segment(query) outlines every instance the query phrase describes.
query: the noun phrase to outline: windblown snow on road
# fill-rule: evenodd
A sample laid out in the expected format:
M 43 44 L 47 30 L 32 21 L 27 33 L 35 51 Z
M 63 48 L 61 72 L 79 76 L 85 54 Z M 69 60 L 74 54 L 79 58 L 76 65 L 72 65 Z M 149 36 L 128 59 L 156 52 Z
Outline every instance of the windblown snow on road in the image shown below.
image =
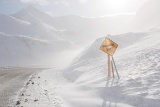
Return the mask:
M 1 67 L 0 70 L 0 107 L 12 107 L 17 104 L 18 104 L 17 100 L 17 96 L 18 96 L 21 90 L 25 85 L 25 84 L 31 75 L 32 75 L 41 71 L 42 69 L 33 68 L 15 67 Z

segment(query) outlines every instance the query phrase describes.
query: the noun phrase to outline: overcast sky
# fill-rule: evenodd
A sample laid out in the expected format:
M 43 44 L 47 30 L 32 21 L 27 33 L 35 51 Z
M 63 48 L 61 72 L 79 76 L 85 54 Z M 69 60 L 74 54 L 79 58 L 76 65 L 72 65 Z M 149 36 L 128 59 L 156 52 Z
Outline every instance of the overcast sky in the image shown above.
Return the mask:
M 73 15 L 78 15 L 88 17 L 99 17 L 101 16 L 114 14 L 121 13 L 135 13 L 147 0 L 0 0 L 0 14 L 12 14 L 30 5 L 31 5 L 54 16 Z

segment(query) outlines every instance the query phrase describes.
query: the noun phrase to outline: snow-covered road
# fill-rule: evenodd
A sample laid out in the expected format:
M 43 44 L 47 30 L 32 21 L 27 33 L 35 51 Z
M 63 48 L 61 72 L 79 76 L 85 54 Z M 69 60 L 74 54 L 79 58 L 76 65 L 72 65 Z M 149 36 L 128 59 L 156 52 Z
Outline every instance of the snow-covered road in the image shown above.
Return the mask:
M 16 104 L 17 103 L 16 99 L 17 99 L 16 97 L 18 96 L 21 89 L 25 84 L 28 79 L 31 75 L 41 71 L 43 69 L 31 68 L 15 68 L 11 67 L 13 68 L 0 68 L 0 107 L 12 106 Z
M 63 107 L 63 101 L 59 95 L 58 91 L 66 84 L 68 84 L 68 83 L 61 74 L 61 72 L 57 70 L 53 69 L 49 69 L 51 70 L 47 70 L 40 73 L 35 74 L 37 75 L 32 75 L 32 77 L 28 80 L 27 84 L 23 89 L 19 95 L 18 100 L 19 102 L 20 100 L 20 104 L 16 105 L 15 107 L 49 107 Z

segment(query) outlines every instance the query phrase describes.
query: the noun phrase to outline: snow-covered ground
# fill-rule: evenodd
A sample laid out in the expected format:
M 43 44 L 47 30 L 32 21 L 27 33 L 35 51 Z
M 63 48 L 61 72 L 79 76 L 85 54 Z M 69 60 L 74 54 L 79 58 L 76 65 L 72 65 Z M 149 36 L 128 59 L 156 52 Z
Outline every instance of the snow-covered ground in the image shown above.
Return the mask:
M 107 55 L 99 50 L 99 45 L 100 46 L 105 37 L 98 39 L 90 46 L 84 50 L 79 58 L 72 63 L 70 67 L 62 71 L 58 71 L 53 69 L 44 71 L 33 78 L 32 80 L 35 84 L 34 85 L 30 84 L 24 89 L 24 96 L 20 96 L 21 106 L 28 107 L 32 105 L 38 107 L 101 107 L 159 107 L 160 103 L 160 84 L 159 77 L 160 79 L 160 74 L 159 70 L 160 66 L 159 61 L 160 63 L 160 46 L 160 29 L 157 29 L 139 33 L 129 33 L 108 37 L 115 41 L 119 44 L 119 48 L 116 52 L 114 58 L 120 75 L 120 79 L 110 77 L 109 79 L 107 76 Z M 141 35 L 141 38 L 138 39 L 136 38 Z M 125 39 L 129 41 L 124 42 Z
M 160 83 L 159 79 L 160 75 L 159 68 L 160 46 L 159 48 L 160 42 L 160 31 L 158 28 L 157 30 L 140 33 L 130 33 L 112 37 L 111 38 L 119 44 L 119 49 L 114 56 L 116 61 L 117 66 L 120 76 L 120 80 L 117 79 L 107 78 L 107 55 L 102 52 L 105 56 L 101 57 L 93 57 L 96 56 L 100 56 L 97 52 L 99 51 L 99 47 L 104 39 L 104 38 L 99 39 L 93 43 L 93 44 L 87 49 L 91 51 L 85 51 L 82 57 L 76 62 L 68 69 L 64 72 L 64 76 L 72 81 L 73 81 L 73 85 L 68 86 L 66 85 L 62 90 L 60 94 L 65 98 L 66 104 L 69 104 L 69 107 L 110 107 L 128 106 L 141 107 L 159 107 L 160 103 L 160 89 L 159 91 Z M 83 56 L 87 56 L 89 53 L 94 55 L 88 58 Z M 136 39 L 138 35 L 142 35 L 140 39 Z M 124 38 L 129 41 L 123 42 Z M 66 88 L 68 92 L 65 93 Z M 86 59 L 80 59 L 84 57 Z M 70 95 L 69 90 L 71 93 Z M 69 99 L 66 98 L 69 97 Z

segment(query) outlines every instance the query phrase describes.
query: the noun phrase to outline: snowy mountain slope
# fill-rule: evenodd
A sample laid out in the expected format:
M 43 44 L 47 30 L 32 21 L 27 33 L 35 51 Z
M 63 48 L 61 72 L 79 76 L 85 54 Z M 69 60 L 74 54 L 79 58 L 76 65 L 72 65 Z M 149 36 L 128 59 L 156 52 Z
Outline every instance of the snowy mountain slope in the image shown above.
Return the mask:
M 74 15 L 63 16 L 57 17 L 52 17 L 45 13 L 38 10 L 33 7 L 30 6 L 12 15 L 14 17 L 23 20 L 27 21 L 33 24 L 37 24 L 42 23 L 46 25 L 51 27 L 57 31 L 52 31 L 55 32 L 56 32 L 57 36 L 73 42 L 77 44 L 85 45 L 89 43 L 88 42 L 92 41 L 96 38 L 101 36 L 99 35 L 106 35 L 106 32 L 108 32 L 116 34 L 124 32 L 126 32 L 125 28 L 129 22 L 131 22 L 134 16 L 135 15 L 123 14 L 115 15 L 102 17 L 100 18 L 90 18 L 82 17 Z
M 15 17 L 3 15 L 1 13 L 0 18 L 0 24 L 1 22 L 0 28 L 0 32 L 3 32 L 7 34 L 16 35 L 24 35 L 37 38 L 42 39 L 54 41 L 59 41 L 63 39 L 61 38 L 57 35 L 57 32 L 62 32 L 64 31 L 60 31 L 55 29 L 51 26 L 48 25 L 44 23 L 34 23 L 34 24 L 28 21 L 26 21 L 19 19 L 15 18 Z
M 158 0 L 151 0 L 149 1 L 142 6 L 138 11 L 136 15 L 134 21 L 133 19 L 131 30 L 134 31 L 143 31 L 151 29 L 158 28 L 160 27 L 160 13 L 159 15 L 160 9 L 160 1 Z
M 43 22 L 39 22 L 39 21 L 40 20 L 33 17 L 28 18 L 31 20 L 25 20 L 17 18 L 13 16 L 9 16 L 1 14 L 0 17 L 0 35 L 1 37 L 0 41 L 3 45 L 0 45 L 0 50 L 2 53 L 1 52 L 0 56 L 3 60 L 0 61 L 0 66 L 9 65 L 14 65 L 18 62 L 21 62 L 22 65 L 31 65 L 34 63 L 38 65 L 41 64 L 47 64 L 47 60 L 49 65 L 52 64 L 52 65 L 56 63 L 56 61 L 53 61 L 52 58 L 54 59 L 54 55 L 60 52 L 72 49 L 75 47 L 73 43 L 73 42 L 70 41 L 60 37 L 60 36 L 65 34 L 65 31 L 56 29 L 52 26 L 48 25 L 48 24 Z M 31 11 L 29 12 L 35 12 L 35 13 L 39 10 L 34 11 L 34 8 L 29 10 Z M 22 16 L 24 15 L 24 16 L 28 13 L 23 13 Z M 45 16 L 45 13 L 40 16 Z
M 14 36 L 2 33 L 0 33 L 0 49 L 1 51 L 0 56 L 2 60 L 0 61 L 0 65 L 3 66 L 12 65 L 16 65 L 18 62 L 21 66 L 24 65 L 31 65 L 35 64 L 40 65 L 38 64 L 43 65 L 47 64 L 47 60 L 48 62 L 48 65 L 51 64 L 49 61 L 52 59 L 57 52 L 57 51 L 59 52 L 65 47 L 60 47 L 63 45 L 67 46 L 68 45 L 60 42 L 55 42 L 55 43 L 44 40 L 21 35 L 16 35 Z
M 59 20 L 55 18 L 55 19 L 49 15 L 31 6 L 30 6 L 28 7 L 27 7 L 12 15 L 12 16 L 17 18 L 20 19 L 28 21 L 32 23 L 45 23 L 53 27 L 55 27 L 55 29 L 64 30 L 66 29 L 62 29 L 63 23 Z
M 100 47 L 105 38 L 105 37 L 98 39 L 89 46 L 84 49 L 82 53 L 78 55 L 76 59 L 74 59 L 74 60 L 70 67 L 66 70 L 65 71 L 67 72 L 64 72 L 68 75 L 70 75 L 70 73 L 68 74 L 66 73 L 69 72 L 73 72 L 74 75 L 74 71 L 76 71 L 75 67 L 83 66 L 83 63 L 87 63 L 85 62 L 89 60 L 95 59 L 95 60 L 101 57 L 105 57 L 107 60 L 107 55 L 100 51 L 99 50 Z M 146 36 L 150 34 L 149 32 L 145 32 L 141 33 L 128 33 L 119 35 L 111 36 L 107 37 L 113 40 L 117 43 L 120 44 L 118 47 L 117 51 L 120 51 L 131 45 L 135 44 L 140 41 Z M 75 72 L 75 76 L 73 76 L 73 78 L 77 79 L 77 76 L 80 76 L 81 72 L 77 72 L 79 71 Z M 82 65 L 79 65 L 79 63 L 82 63 Z
M 32 25 L 33 26 L 29 26 L 29 30 L 31 33 L 29 34 L 36 33 L 35 35 L 38 36 L 43 36 L 43 38 L 46 38 L 47 34 L 48 35 L 51 37 L 55 36 L 57 38 L 73 42 L 73 39 L 68 39 L 70 35 L 71 35 L 75 36 L 76 34 L 71 31 L 67 31 L 65 26 L 64 25 L 63 21 L 59 20 L 60 19 L 56 17 L 52 17 L 47 14 L 46 13 L 39 10 L 31 6 L 27 7 L 12 15 L 14 17 L 22 20 L 29 21 Z M 54 40 L 53 38 L 49 38 L 49 40 Z M 28 33 L 27 35 L 29 35 Z
M 25 27 L 30 25 L 32 23 L 18 19 L 11 16 L 7 16 L 7 15 L 0 14 L 0 24 L 1 22 L 0 27 L 0 31 L 3 32 L 10 33 L 8 32 L 13 33 L 17 32 L 17 30 L 21 31 L 22 28 L 26 28 Z
M 61 91 L 59 92 L 63 99 L 65 103 L 69 107 L 110 107 L 149 107 L 153 106 L 155 107 L 159 107 L 160 101 L 160 89 L 159 91 L 160 83 L 159 78 L 160 74 L 159 70 L 160 54 L 159 55 L 160 49 L 160 31 L 158 28 L 157 30 L 147 31 L 143 33 L 130 33 L 112 37 L 109 37 L 119 43 L 119 50 L 117 50 L 114 57 L 116 62 L 117 67 L 120 75 L 120 80 L 117 79 L 107 78 L 107 55 L 104 53 L 99 50 L 99 46 L 101 45 L 100 41 L 103 42 L 104 38 L 99 39 L 88 48 L 82 55 L 83 55 L 79 61 L 73 63 L 72 66 L 65 70 L 63 73 L 64 76 L 71 81 L 71 83 L 63 87 Z M 93 57 L 87 57 L 87 54 L 91 54 L 91 53 L 96 55 Z M 142 36 L 140 39 L 138 38 L 141 34 Z M 102 52 L 105 55 L 100 56 Z M 67 93 L 63 92 L 67 89 Z M 129 41 L 125 41 L 126 38 Z M 96 49 L 93 48 L 98 48 Z
M 121 14 L 106 16 L 98 18 L 90 18 L 73 15 L 63 16 L 56 17 L 52 17 L 45 13 L 33 7 L 30 6 L 26 8 L 12 15 L 12 16 L 22 20 L 28 21 L 32 23 L 42 23 L 42 22 L 47 24 L 55 28 L 55 29 L 71 31 L 78 32 L 85 32 L 87 27 L 88 32 L 91 28 L 92 31 L 92 33 L 95 29 L 100 30 L 102 30 L 102 28 L 104 33 L 104 29 L 109 29 L 109 31 L 112 30 L 111 34 L 112 33 L 118 33 L 117 30 L 120 32 L 119 29 L 123 30 L 121 28 L 117 29 L 115 29 L 115 26 L 121 26 L 121 27 L 127 24 L 133 19 L 134 15 L 130 14 Z M 114 32 L 112 28 L 110 28 L 111 26 L 112 25 L 114 29 Z M 94 29 L 93 31 L 92 29 L 93 27 Z M 109 26 L 110 24 L 110 27 Z M 107 26 L 109 27 L 106 27 Z

